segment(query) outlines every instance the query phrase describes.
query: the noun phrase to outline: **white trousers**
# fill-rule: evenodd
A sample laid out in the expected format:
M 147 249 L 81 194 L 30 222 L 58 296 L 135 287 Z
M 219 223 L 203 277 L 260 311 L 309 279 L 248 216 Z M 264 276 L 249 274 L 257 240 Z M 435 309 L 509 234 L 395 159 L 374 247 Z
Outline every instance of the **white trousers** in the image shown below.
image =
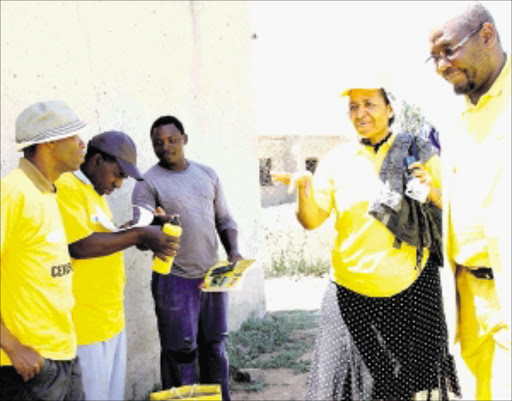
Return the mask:
M 77 350 L 82 371 L 82 378 L 86 399 L 87 401 L 98 400 L 123 400 L 126 375 L 126 333 L 124 330 L 114 337 L 106 341 L 85 345 L 80 345 Z

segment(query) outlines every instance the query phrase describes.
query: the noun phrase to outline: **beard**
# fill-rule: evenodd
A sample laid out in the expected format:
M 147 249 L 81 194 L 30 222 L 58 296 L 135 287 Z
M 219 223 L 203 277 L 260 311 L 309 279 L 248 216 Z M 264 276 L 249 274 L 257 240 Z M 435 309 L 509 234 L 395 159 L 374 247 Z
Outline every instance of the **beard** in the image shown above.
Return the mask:
M 455 94 L 460 95 L 466 95 L 472 92 L 477 86 L 473 78 L 473 74 L 467 69 L 463 69 L 452 67 L 443 72 L 443 77 L 450 83 L 450 76 L 455 72 L 463 75 L 467 79 L 461 81 L 452 83 Z
M 464 95 L 468 94 L 473 91 L 476 87 L 476 85 L 474 81 L 470 78 L 468 71 L 464 69 L 464 70 L 460 71 L 465 75 L 466 79 L 466 82 L 461 82 L 457 84 L 454 84 L 454 92 L 458 95 Z
M 465 84 L 457 85 L 454 86 L 454 92 L 458 95 L 464 94 L 463 95 L 471 93 L 476 87 L 476 84 L 472 81 L 468 80 Z

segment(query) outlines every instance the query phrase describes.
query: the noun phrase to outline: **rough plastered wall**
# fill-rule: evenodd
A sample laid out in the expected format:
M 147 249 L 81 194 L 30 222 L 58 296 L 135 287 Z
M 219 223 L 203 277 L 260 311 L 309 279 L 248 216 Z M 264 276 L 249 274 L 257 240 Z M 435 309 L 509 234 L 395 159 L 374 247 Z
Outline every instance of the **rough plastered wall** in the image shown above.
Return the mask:
M 149 140 L 149 128 L 154 119 L 163 114 L 173 114 L 181 119 L 190 138 L 186 149 L 187 157 L 213 166 L 221 176 L 231 209 L 239 225 L 240 247 L 245 257 L 258 258 L 259 230 L 258 226 L 260 202 L 256 140 L 253 134 L 251 44 L 247 5 L 243 2 L 64 2 L 1 2 L 1 176 L 16 166 L 19 155 L 15 151 L 13 137 L 16 116 L 28 105 L 41 100 L 58 99 L 66 101 L 91 127 L 91 135 L 110 129 L 123 130 L 133 137 L 138 147 L 140 168 L 143 172 L 156 162 Z M 141 398 L 159 381 L 158 340 L 150 290 L 150 255 L 129 249 L 125 254 L 127 277 L 125 300 L 128 340 L 128 375 L 125 397 Z M 243 291 L 232 295 L 230 303 L 230 327 L 235 330 L 249 315 L 262 316 L 265 310 L 262 267 L 258 262 L 245 281 Z M 108 198 L 117 223 L 123 223 L 131 216 L 130 199 L 133 183 L 129 178 L 121 189 Z
M 315 158 L 320 161 L 331 148 L 350 139 L 346 136 L 336 135 L 293 135 L 279 136 L 258 136 L 258 157 L 260 161 L 260 170 L 261 168 L 261 161 L 270 159 L 270 171 L 283 172 L 296 172 L 306 170 L 306 160 L 309 158 Z M 263 208 L 280 205 L 286 203 L 294 202 L 296 198 L 295 194 L 287 194 L 287 187 L 279 183 L 271 182 L 266 182 L 263 186 L 260 177 L 261 204 Z

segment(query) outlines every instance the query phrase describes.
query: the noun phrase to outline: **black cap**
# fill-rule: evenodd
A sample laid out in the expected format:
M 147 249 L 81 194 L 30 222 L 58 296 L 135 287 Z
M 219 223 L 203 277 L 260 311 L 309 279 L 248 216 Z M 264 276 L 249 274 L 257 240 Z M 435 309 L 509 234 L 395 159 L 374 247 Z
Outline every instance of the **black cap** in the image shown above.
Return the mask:
M 136 147 L 132 139 L 125 133 L 118 131 L 109 131 L 100 134 L 92 138 L 89 142 L 89 146 L 93 147 L 105 153 L 115 157 L 121 168 L 125 174 L 134 178 L 137 180 L 142 181 L 143 179 L 142 175 L 136 166 L 136 162 L 137 156 Z

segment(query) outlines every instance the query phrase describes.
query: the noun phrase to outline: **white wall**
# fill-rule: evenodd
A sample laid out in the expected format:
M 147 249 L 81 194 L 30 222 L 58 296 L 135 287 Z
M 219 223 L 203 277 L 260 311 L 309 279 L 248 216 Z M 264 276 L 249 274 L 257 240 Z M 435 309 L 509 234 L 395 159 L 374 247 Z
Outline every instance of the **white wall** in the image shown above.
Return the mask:
M 149 140 L 149 128 L 154 119 L 164 114 L 173 114 L 182 120 L 189 135 L 189 143 L 186 148 L 187 157 L 213 166 L 221 176 L 231 209 L 239 225 L 240 246 L 244 257 L 258 258 L 259 230 L 258 226 L 260 201 L 255 137 L 253 133 L 251 43 L 247 6 L 245 2 L 99 2 L 64 1 L 60 2 L 1 2 L 1 176 L 16 166 L 19 156 L 14 147 L 15 119 L 24 108 L 37 101 L 53 99 L 65 100 L 85 121 L 90 122 L 92 135 L 110 129 L 123 130 L 134 138 L 138 148 L 140 170 L 145 171 L 156 162 Z M 126 301 L 129 364 L 126 397 L 142 397 L 159 380 L 157 332 L 149 286 L 150 276 L 150 255 L 129 249 L 125 254 L 127 274 Z M 244 291 L 232 295 L 230 305 L 230 328 L 237 328 L 251 313 L 260 316 L 264 313 L 263 276 L 261 264 L 257 264 L 245 282 Z M 123 188 L 108 198 L 118 224 L 130 218 L 130 198 L 133 182 L 127 179 Z
M 350 128 L 347 116 L 347 105 L 338 97 L 342 90 L 353 83 L 370 80 L 377 74 L 386 76 L 395 94 L 419 106 L 437 123 L 452 115 L 448 109 L 461 98 L 454 95 L 451 86 L 435 73 L 433 66 L 424 63 L 429 54 L 428 34 L 433 27 L 441 22 L 463 2 L 459 1 L 251 1 L 250 6 L 252 27 L 257 36 L 254 47 L 255 73 L 255 102 L 256 128 L 258 135 L 321 135 L 325 133 L 345 135 Z M 511 1 L 482 1 L 494 18 L 506 53 L 511 53 Z

